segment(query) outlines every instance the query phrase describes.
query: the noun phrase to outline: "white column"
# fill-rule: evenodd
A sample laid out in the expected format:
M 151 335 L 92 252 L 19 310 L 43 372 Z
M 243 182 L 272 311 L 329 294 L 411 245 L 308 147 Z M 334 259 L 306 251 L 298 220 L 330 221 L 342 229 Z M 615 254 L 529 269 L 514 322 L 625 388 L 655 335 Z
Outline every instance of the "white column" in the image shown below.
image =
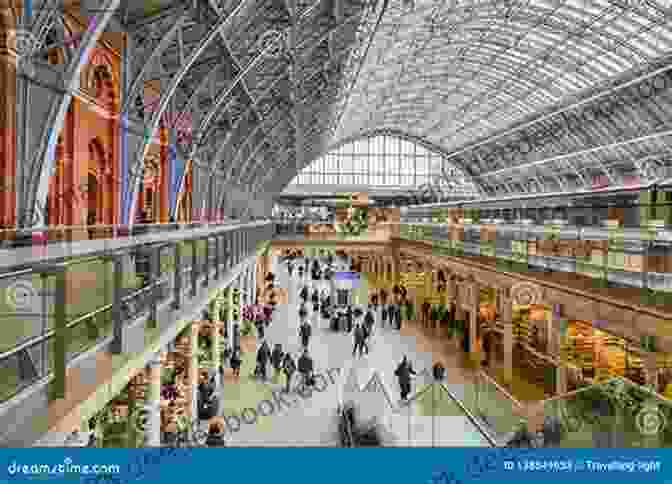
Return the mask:
M 160 355 L 158 354 L 147 364 L 147 370 L 149 374 L 148 390 L 146 394 L 146 403 L 145 408 L 147 412 L 146 435 L 145 443 L 147 447 L 159 447 L 161 444 L 161 409 L 160 405 L 161 401 L 161 362 Z
M 257 261 L 255 256 L 255 261 L 253 265 L 252 272 L 252 302 L 254 302 L 257 296 Z

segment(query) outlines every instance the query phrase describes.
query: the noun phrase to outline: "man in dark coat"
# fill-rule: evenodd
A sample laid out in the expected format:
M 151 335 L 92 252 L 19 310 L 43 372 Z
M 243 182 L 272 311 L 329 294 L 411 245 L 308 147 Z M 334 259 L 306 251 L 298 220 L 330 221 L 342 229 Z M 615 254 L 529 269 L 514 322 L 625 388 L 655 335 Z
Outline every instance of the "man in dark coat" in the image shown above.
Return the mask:
M 352 332 L 353 330 L 354 317 L 352 307 L 350 306 L 349 305 L 346 311 L 347 327 L 347 332 Z
M 314 366 L 313 361 L 310 357 L 306 348 L 304 351 L 298 362 L 298 370 L 302 377 L 302 381 L 304 385 L 308 386 L 312 386 L 313 382 L 313 374 Z
M 375 319 L 372 311 L 371 309 L 367 311 L 367 312 L 364 319 L 364 323 L 369 333 L 371 333 L 373 329 L 373 327 L 375 323 Z
M 311 298 L 311 302 L 313 303 L 313 311 L 316 312 L 319 310 L 319 305 L 320 297 L 318 289 L 314 288 Z
M 283 360 L 282 367 L 286 377 L 286 382 L 285 393 L 290 393 L 290 387 L 294 373 L 296 372 L 296 364 L 290 353 L 286 353 Z
M 302 347 L 303 345 L 304 350 L 307 350 L 312 332 L 312 328 L 307 321 L 303 321 L 299 328 L 299 333 L 301 341 Z
M 308 297 L 308 290 L 307 286 L 304 286 L 301 290 L 299 294 L 300 297 L 304 304 L 305 302 L 306 304 Z
M 271 354 L 271 363 L 274 369 L 274 379 L 276 383 L 279 378 L 282 368 L 282 363 L 284 354 L 282 350 L 282 344 L 275 344 L 273 351 Z
M 230 363 L 232 370 L 233 376 L 238 377 L 240 376 L 240 367 L 242 362 L 241 358 L 240 349 L 234 349 L 230 359 Z
M 365 335 L 364 330 L 358 323 L 354 330 L 354 344 L 352 356 L 355 357 L 358 350 L 359 350 L 359 357 L 361 357 L 364 349 L 365 339 Z
M 293 263 L 289 262 L 287 265 L 288 272 L 290 277 L 291 277 L 293 273 L 294 267 Z
M 265 340 L 260 347 L 257 354 L 257 375 L 265 381 L 267 378 L 266 370 L 267 372 L 267 365 L 269 361 L 271 356 L 271 352 L 269 346 Z
M 416 374 L 409 360 L 405 355 L 403 359 L 395 371 L 395 376 L 397 376 L 401 392 L 401 400 L 406 402 L 411 390 L 411 376 Z

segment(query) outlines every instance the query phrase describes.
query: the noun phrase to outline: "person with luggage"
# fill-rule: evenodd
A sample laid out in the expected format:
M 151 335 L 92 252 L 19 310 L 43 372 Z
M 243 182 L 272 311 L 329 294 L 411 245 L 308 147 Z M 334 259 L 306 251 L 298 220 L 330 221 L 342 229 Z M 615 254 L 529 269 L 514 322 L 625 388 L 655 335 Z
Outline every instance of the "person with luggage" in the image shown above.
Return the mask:
M 296 371 L 296 364 L 293 359 L 291 354 L 289 352 L 284 355 L 282 365 L 282 369 L 285 374 L 286 378 L 286 382 L 285 393 L 289 393 L 291 389 L 291 384 L 293 376 Z
M 284 354 L 281 344 L 275 344 L 273 351 L 270 358 L 272 367 L 274 368 L 274 373 L 273 380 L 277 383 L 279 379 L 282 369 L 282 365 Z

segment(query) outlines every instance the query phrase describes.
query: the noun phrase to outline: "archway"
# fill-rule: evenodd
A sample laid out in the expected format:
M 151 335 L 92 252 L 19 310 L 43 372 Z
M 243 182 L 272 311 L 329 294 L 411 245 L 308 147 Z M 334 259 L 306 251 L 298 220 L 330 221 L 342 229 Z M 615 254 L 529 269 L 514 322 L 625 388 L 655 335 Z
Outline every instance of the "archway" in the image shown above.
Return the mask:
M 99 205 L 99 194 L 98 179 L 94 173 L 89 172 L 87 180 L 87 197 L 86 201 L 87 215 L 86 221 L 88 225 L 96 225 L 99 220 L 101 207 Z

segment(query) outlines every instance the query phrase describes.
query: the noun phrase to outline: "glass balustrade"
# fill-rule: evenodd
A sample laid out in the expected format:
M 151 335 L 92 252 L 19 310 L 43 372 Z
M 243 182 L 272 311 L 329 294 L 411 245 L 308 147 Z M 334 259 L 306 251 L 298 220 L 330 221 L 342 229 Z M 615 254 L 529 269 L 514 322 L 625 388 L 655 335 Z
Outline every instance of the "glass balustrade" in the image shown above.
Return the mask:
M 113 308 L 115 293 L 115 265 L 111 258 L 101 255 L 90 257 L 72 259 L 68 261 L 0 274 L 0 314 L 4 327 L 0 341 L 0 402 L 9 399 L 25 388 L 48 376 L 55 368 L 55 334 L 59 309 L 56 304 L 59 290 L 65 290 L 64 316 L 66 327 L 66 362 L 113 338 Z M 196 270 L 197 286 L 203 283 L 206 269 L 213 282 L 217 260 L 220 264 L 220 275 L 232 268 L 234 260 L 242 261 L 257 244 L 273 238 L 272 224 L 253 223 L 216 234 L 222 239 L 230 240 L 237 234 L 246 231 L 246 244 L 229 245 L 225 256 L 225 240 L 219 241 L 220 253 L 218 260 L 213 234 L 207 242 L 203 239 L 197 241 L 195 255 L 191 242 L 178 242 L 182 247 L 180 266 L 176 272 L 175 244 L 167 244 L 151 250 L 160 250 L 155 263 L 150 259 L 154 256 L 144 248 L 133 249 L 121 256 L 123 277 L 119 290 L 122 324 L 127 325 L 141 318 L 150 318 L 153 306 L 163 307 L 174 299 L 177 273 L 181 275 L 180 285 L 183 301 L 193 292 L 192 272 Z M 206 243 L 210 244 L 206 261 Z M 59 283 L 59 271 L 64 271 Z

